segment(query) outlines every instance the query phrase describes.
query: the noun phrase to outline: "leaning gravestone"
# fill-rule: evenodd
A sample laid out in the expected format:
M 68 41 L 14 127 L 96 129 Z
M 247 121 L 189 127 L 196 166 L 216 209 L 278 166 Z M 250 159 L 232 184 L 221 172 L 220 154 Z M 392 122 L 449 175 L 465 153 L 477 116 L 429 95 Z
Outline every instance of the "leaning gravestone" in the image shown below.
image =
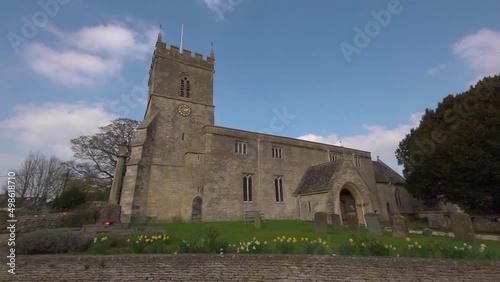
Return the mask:
M 428 214 L 427 221 L 428 219 L 428 224 L 430 228 L 441 228 L 445 226 L 445 219 L 444 215 L 442 211 L 429 211 Z
M 422 232 L 422 235 L 425 236 L 432 236 L 433 232 L 433 230 L 429 228 L 424 228 Z
M 342 229 L 342 227 L 340 215 L 336 214 L 331 214 L 331 219 L 333 228 L 336 229 Z
M 315 230 L 316 233 L 321 234 L 327 234 L 328 221 L 327 220 L 327 213 L 323 212 L 318 212 L 314 214 Z
M 462 243 L 466 243 L 470 244 L 474 243 L 475 239 L 474 231 L 472 225 L 471 219 L 469 215 L 465 213 L 456 213 L 452 215 L 452 227 L 455 238 L 455 240 Z
M 260 229 L 261 227 L 261 216 L 259 211 L 256 211 L 254 217 L 254 226 L 256 229 Z
M 370 233 L 378 235 L 383 235 L 383 230 L 380 224 L 378 215 L 374 213 L 369 213 L 365 214 L 365 217 L 367 228 L 369 232 Z
M 350 216 L 349 218 L 348 216 L 347 222 L 349 229 L 355 231 L 359 230 L 359 224 L 356 216 Z
M 409 237 L 409 232 L 406 218 L 400 215 L 396 215 L 391 218 L 392 228 L 392 233 L 393 237 L 404 238 Z

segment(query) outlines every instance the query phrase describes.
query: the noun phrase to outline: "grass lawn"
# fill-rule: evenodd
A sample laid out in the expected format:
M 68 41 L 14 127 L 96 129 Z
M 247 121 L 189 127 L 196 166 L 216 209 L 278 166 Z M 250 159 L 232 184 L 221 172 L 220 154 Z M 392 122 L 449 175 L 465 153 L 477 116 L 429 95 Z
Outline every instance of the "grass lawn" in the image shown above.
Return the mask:
M 255 229 L 253 224 L 245 224 L 242 222 L 213 222 L 191 223 L 176 223 L 157 225 L 157 227 L 165 228 L 171 239 L 168 249 L 169 252 L 176 252 L 180 241 L 185 240 L 189 240 L 192 234 L 198 229 L 211 226 L 218 230 L 221 238 L 232 244 L 238 244 L 241 242 L 251 241 L 254 236 L 261 242 L 266 241 L 271 244 L 277 236 L 295 237 L 299 240 L 303 237 L 307 237 L 311 240 L 320 237 L 314 231 L 314 223 L 294 220 L 277 220 L 264 222 L 261 229 Z M 327 237 L 323 236 L 322 240 L 326 240 L 335 254 L 339 245 L 348 242 L 349 238 L 366 235 L 369 233 L 365 230 L 356 232 L 347 229 L 341 230 L 337 230 L 329 229 Z M 434 243 L 444 246 L 461 246 L 461 244 L 454 241 L 454 238 L 437 236 L 429 237 L 414 234 L 410 234 L 412 243 L 416 241 L 424 247 Z M 379 236 L 373 235 L 376 239 L 385 244 L 394 246 L 399 250 L 406 249 L 409 243 L 401 238 L 393 238 L 391 233 L 385 232 L 383 236 Z M 488 249 L 494 249 L 500 251 L 500 242 L 496 241 L 487 241 L 477 240 L 473 247 L 478 248 L 480 244 L 486 244 Z M 278 252 L 271 247 L 270 252 Z

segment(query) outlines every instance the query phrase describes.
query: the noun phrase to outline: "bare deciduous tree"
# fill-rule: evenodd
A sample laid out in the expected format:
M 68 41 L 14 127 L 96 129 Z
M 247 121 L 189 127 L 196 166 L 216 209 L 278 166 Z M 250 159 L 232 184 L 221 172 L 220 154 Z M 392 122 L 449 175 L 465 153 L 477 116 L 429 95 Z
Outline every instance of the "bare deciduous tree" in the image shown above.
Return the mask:
M 138 121 L 124 118 L 113 120 L 111 124 L 99 128 L 99 132 L 93 135 L 86 135 L 71 139 L 71 148 L 74 153 L 75 160 L 68 163 L 71 168 L 74 177 L 80 179 L 84 179 L 86 183 L 91 183 L 92 187 L 87 187 L 88 190 L 104 190 L 110 188 L 113 179 L 119 145 L 124 138 L 130 145 L 134 139 L 134 131 L 138 124 Z
M 64 190 L 66 166 L 63 162 L 54 156 L 48 157 L 39 153 L 30 153 L 22 163 L 19 169 L 15 170 L 17 183 L 16 188 L 16 194 L 22 198 L 31 197 L 38 199 L 44 196 L 50 199 L 59 195 Z

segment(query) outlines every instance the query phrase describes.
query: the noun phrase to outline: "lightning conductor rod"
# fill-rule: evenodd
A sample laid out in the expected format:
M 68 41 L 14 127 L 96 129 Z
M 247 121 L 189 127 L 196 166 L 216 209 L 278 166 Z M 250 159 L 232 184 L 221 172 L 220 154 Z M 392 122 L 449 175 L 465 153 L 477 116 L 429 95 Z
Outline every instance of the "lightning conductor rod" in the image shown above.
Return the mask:
M 183 53 L 183 32 L 184 26 L 182 23 L 181 27 L 181 31 L 180 46 L 180 53 Z

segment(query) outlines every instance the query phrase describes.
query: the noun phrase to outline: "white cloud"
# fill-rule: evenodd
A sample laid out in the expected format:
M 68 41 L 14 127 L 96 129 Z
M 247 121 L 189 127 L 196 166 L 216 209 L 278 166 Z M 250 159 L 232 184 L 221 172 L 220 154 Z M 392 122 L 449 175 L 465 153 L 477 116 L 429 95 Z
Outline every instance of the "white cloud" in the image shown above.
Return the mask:
M 411 128 L 418 126 L 422 113 L 419 113 L 411 115 L 409 124 L 401 124 L 392 130 L 379 125 L 364 125 L 363 127 L 367 130 L 367 134 L 362 134 L 340 138 L 335 133 L 327 136 L 322 136 L 313 134 L 309 134 L 298 137 L 299 139 L 323 143 L 335 145 L 341 145 L 345 147 L 372 152 L 372 159 L 379 155 L 382 161 L 383 161 L 397 171 L 401 172 L 401 168 L 397 166 L 397 162 L 395 156 L 395 151 L 401 140 L 409 133 Z
M 43 29 L 53 35 L 60 40 L 52 44 L 63 47 L 53 48 L 42 43 L 34 42 L 26 44 L 22 51 L 25 56 L 28 66 L 36 72 L 59 84 L 70 86 L 91 85 L 102 82 L 120 72 L 126 62 L 130 60 L 146 58 L 148 54 L 152 52 L 158 28 L 138 23 L 134 29 L 123 23 L 115 22 L 109 24 L 90 27 L 84 27 L 74 32 L 64 32 L 54 26 L 48 25 Z
M 217 22 L 218 21 L 223 21 L 224 19 L 224 13 L 233 11 L 235 7 L 242 3 L 244 1 L 242 0 L 203 0 L 204 4 L 206 5 L 208 9 L 215 13 Z
M 151 27 L 149 30 L 144 30 L 145 34 L 143 34 L 119 24 L 109 24 L 107 25 L 101 25 L 94 27 L 86 27 L 77 32 L 73 37 L 74 44 L 83 50 L 95 52 L 106 52 L 111 55 L 128 56 L 137 56 L 142 57 L 143 55 L 152 51 L 158 30 Z
M 500 73 L 500 32 L 495 31 L 490 29 L 484 28 L 471 35 L 466 36 L 452 45 L 452 50 L 454 55 L 465 62 L 471 69 L 475 71 L 477 77 L 469 83 L 473 84 L 485 76 L 494 75 Z
M 10 118 L 0 121 L 0 129 L 4 132 L 9 132 L 1 137 L 4 139 L 13 138 L 19 150 L 23 150 L 27 153 L 30 151 L 39 151 L 47 155 L 54 155 L 64 160 L 69 159 L 72 155 L 70 148 L 70 139 L 83 135 L 93 134 L 97 131 L 99 126 L 105 125 L 118 116 L 106 112 L 102 105 L 93 105 L 82 102 L 73 104 L 57 103 L 46 103 L 38 105 L 15 105 L 14 110 L 15 114 Z M 9 154 L 7 151 L 2 154 Z
M 442 70 L 447 66 L 444 64 L 439 64 L 435 66 L 426 70 L 425 73 L 428 75 L 433 75 L 437 73 L 438 71 Z
M 91 85 L 102 79 L 106 78 L 115 74 L 121 69 L 122 65 L 121 61 L 113 58 L 106 59 L 102 57 L 71 50 L 64 50 L 58 51 L 51 49 L 40 43 L 34 43 L 26 46 L 25 48 L 27 63 L 34 71 L 60 84 L 68 86 L 85 85 Z

